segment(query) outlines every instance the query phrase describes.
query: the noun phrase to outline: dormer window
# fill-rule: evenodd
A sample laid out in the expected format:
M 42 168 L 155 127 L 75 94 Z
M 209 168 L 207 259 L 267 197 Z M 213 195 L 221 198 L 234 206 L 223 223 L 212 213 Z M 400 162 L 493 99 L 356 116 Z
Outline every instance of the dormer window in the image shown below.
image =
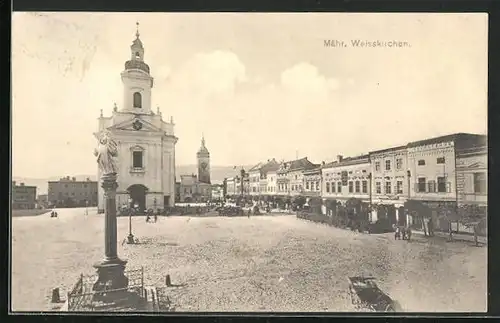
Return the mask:
M 133 107 L 136 108 L 142 108 L 142 97 L 140 93 L 139 92 L 135 92 L 133 95 Z

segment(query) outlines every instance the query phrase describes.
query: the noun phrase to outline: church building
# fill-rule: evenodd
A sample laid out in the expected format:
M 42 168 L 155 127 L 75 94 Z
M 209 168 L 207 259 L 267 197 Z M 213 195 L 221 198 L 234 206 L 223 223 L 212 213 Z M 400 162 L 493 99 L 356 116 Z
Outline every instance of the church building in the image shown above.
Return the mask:
M 191 174 L 191 175 L 180 175 L 179 192 L 179 202 L 185 203 L 208 202 L 212 197 L 212 189 L 210 177 L 210 154 L 205 144 L 204 136 L 202 136 L 201 146 L 197 153 L 197 161 L 198 175 Z
M 110 117 L 104 117 L 101 109 L 101 115 L 98 121 L 98 131 L 94 134 L 97 138 L 102 131 L 109 131 L 118 145 L 118 156 L 117 160 L 118 168 L 117 181 L 118 185 L 116 199 L 117 207 L 128 205 L 138 207 L 140 211 L 150 209 L 160 209 L 174 205 L 175 193 L 175 146 L 178 139 L 174 134 L 174 125 L 172 116 L 169 122 L 164 120 L 158 107 L 156 113 L 152 110 L 151 98 L 154 82 L 150 72 L 150 67 L 144 62 L 145 52 L 138 30 L 130 48 L 130 59 L 126 61 L 121 76 L 123 87 L 123 100 L 120 108 L 115 104 Z M 104 212 L 104 194 L 101 184 L 101 173 L 98 169 L 98 206 L 99 212 Z

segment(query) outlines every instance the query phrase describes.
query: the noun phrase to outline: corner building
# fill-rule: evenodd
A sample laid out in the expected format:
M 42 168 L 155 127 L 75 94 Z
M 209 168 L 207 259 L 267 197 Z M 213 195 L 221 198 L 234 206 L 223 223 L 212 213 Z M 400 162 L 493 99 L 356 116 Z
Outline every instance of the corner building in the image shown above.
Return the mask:
M 174 125 L 172 117 L 169 123 L 163 120 L 162 115 L 158 108 L 156 113 L 152 111 L 151 98 L 154 80 L 150 73 L 150 67 L 145 63 L 144 56 L 145 52 L 138 30 L 135 39 L 130 47 L 130 59 L 125 62 L 125 68 L 121 75 L 123 87 L 123 103 L 119 109 L 115 104 L 111 117 L 103 117 L 102 112 L 98 122 L 98 129 L 94 136 L 98 137 L 102 131 L 109 131 L 118 145 L 118 168 L 117 181 L 118 185 L 116 199 L 118 207 L 126 205 L 138 205 L 140 212 L 150 208 L 155 209 L 174 206 L 175 192 L 175 146 L 178 139 L 174 134 Z M 101 171 L 98 170 L 98 211 L 103 213 L 104 207 L 103 190 L 101 186 Z

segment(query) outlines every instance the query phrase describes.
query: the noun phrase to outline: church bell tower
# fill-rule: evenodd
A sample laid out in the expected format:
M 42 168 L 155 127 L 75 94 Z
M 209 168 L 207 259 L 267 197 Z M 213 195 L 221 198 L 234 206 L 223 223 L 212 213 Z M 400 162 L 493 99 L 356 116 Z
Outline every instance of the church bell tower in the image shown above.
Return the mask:
M 203 135 L 202 134 L 201 146 L 197 154 L 198 166 L 198 178 L 199 182 L 210 184 L 211 184 L 210 179 L 210 154 L 208 150 L 205 145 L 205 140 Z
M 151 114 L 151 94 L 153 86 L 153 78 L 150 74 L 150 67 L 144 62 L 144 48 L 140 36 L 137 23 L 136 37 L 133 41 L 130 47 L 130 59 L 125 62 L 125 68 L 121 75 L 123 86 L 123 105 L 122 111 L 138 114 Z

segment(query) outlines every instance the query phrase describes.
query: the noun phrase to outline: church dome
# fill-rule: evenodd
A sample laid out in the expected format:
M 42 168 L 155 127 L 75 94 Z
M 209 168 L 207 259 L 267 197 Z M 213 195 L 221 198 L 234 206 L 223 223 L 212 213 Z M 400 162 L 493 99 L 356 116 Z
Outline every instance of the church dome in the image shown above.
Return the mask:
M 136 69 L 142 70 L 148 74 L 150 73 L 150 69 L 149 65 L 142 61 L 138 60 L 129 60 L 125 62 L 125 70 Z

